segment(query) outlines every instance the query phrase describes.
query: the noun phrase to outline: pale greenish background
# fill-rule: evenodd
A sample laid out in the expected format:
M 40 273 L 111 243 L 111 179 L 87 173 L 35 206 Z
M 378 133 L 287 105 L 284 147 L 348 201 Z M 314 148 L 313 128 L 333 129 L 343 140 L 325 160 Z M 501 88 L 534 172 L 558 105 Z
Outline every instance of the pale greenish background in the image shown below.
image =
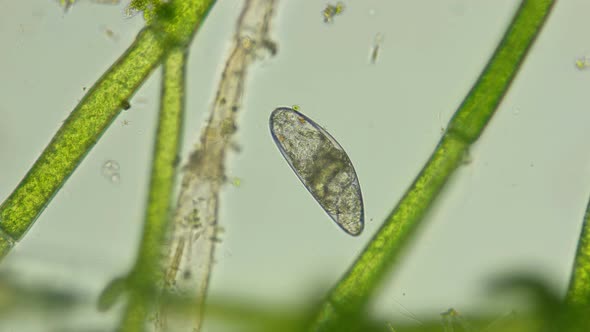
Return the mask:
M 228 158 L 228 176 L 241 178 L 240 187 L 226 186 L 221 203 L 221 224 L 226 230 L 217 253 L 211 295 L 231 295 L 273 305 L 303 304 L 322 295 L 337 281 L 382 222 L 434 149 L 448 120 L 485 65 L 518 5 L 515 0 L 376 1 L 345 1 L 345 12 L 326 25 L 320 15 L 327 1 L 280 1 L 273 34 L 280 48 L 276 57 L 264 59 L 252 67 L 240 116 L 236 141 L 242 149 Z M 408 321 L 400 304 L 415 315 L 436 314 L 452 307 L 461 312 L 480 309 L 500 315 L 514 309 L 515 303 L 490 298 L 485 286 L 491 279 L 517 270 L 541 274 L 562 292 L 565 288 L 590 188 L 590 69 L 578 70 L 574 64 L 577 57 L 590 56 L 590 2 L 582 0 L 559 1 L 489 127 L 471 151 L 471 162 L 460 169 L 436 205 L 400 268 L 381 291 L 374 309 L 382 316 Z M 89 303 L 66 323 L 74 330 L 91 322 L 102 328 L 112 326 L 114 314 L 92 314 L 96 296 L 108 280 L 127 271 L 135 255 L 142 219 L 159 89 L 158 72 L 138 92 L 129 111 L 122 113 L 0 268 L 17 274 L 19 281 L 76 289 Z M 0 1 L 0 119 L 0 201 L 11 192 L 89 86 L 117 59 L 143 25 L 142 17 L 124 18 L 124 4 L 114 6 L 82 1 L 66 14 L 52 1 Z M 340 230 L 309 195 L 278 152 L 268 132 L 268 116 L 275 107 L 295 105 L 329 131 L 347 151 L 356 168 L 364 195 L 367 225 L 363 234 L 355 239 Z M 242 1 L 219 0 L 191 47 L 185 151 L 192 146 L 209 111 Z M 15 316 L 0 322 L 1 330 L 25 322 L 30 332 L 38 328 L 35 322 L 44 322 L 40 331 L 64 326 L 65 315 L 56 314 L 53 319 Z M 106 160 L 116 160 L 120 165 L 121 182 L 114 185 L 100 173 Z M 384 34 L 376 65 L 368 61 L 375 33 Z

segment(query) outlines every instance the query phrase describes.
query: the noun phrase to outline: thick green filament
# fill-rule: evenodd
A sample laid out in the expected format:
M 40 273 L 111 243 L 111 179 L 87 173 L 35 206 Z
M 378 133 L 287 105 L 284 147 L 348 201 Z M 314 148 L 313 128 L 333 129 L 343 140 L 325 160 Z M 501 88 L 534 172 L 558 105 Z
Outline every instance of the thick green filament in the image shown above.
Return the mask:
M 15 243 L 14 239 L 8 234 L 1 230 L 0 231 L 0 260 L 6 256 L 10 250 L 11 250 Z
M 357 312 L 367 301 L 375 287 L 384 276 L 387 268 L 396 263 L 401 250 L 409 239 L 411 234 L 422 219 L 428 208 L 452 172 L 460 165 L 469 144 L 450 134 L 445 136 L 426 166 L 377 234 L 372 240 L 345 276 L 332 292 L 323 307 L 317 323 L 321 322 L 319 331 L 330 331 L 326 327 L 333 326 L 331 320 L 341 315 L 347 316 Z
M 158 260 L 161 254 L 163 240 L 169 218 L 176 171 L 176 161 L 180 147 L 180 137 L 182 130 L 182 124 L 184 105 L 184 67 L 186 63 L 184 49 L 177 49 L 170 52 L 164 64 L 163 89 L 159 122 L 151 174 L 150 190 L 148 198 L 147 212 L 141 245 L 139 258 L 135 270 L 146 268 L 150 270 L 157 270 L 154 266 L 154 262 Z
M 141 85 L 171 48 L 187 48 L 195 32 L 215 2 L 214 0 L 192 0 L 188 1 L 174 0 L 163 5 L 151 24 L 139 33 L 135 41 L 120 58 L 96 83 L 73 111 L 18 186 L 0 206 L 0 228 L 13 242 L 21 239 L 83 159 L 117 116 L 127 101 Z M 4 238 L 0 236 L 0 257 L 5 256 L 13 245 L 2 242 Z
M 331 331 L 340 327 L 342 322 L 362 311 L 386 274 L 398 261 L 403 249 L 422 221 L 424 216 L 439 192 L 451 175 L 461 164 L 470 145 L 480 136 L 510 84 L 525 56 L 527 51 L 540 30 L 553 4 L 552 0 L 524 0 L 519 8 L 502 40 L 488 64 L 450 122 L 447 131 L 426 165 L 377 233 L 341 280 L 332 290 L 325 301 L 320 307 L 310 327 L 311 331 Z
M 164 52 L 162 47 L 155 47 L 159 42 L 159 38 L 149 29 L 145 29 L 123 56 L 100 78 L 66 120 L 24 178 L 13 192 L 0 206 L 0 228 L 14 239 L 19 240 L 41 213 L 46 206 L 119 113 L 121 109 L 122 102 L 128 100 L 136 89 L 140 86 L 158 63 Z
M 546 18 L 554 1 L 550 0 L 524 0 L 522 4 L 491 59 L 449 124 L 449 131 L 456 131 L 470 143 L 474 142 L 481 134 L 495 111 L 505 93 L 508 89 L 529 48 Z

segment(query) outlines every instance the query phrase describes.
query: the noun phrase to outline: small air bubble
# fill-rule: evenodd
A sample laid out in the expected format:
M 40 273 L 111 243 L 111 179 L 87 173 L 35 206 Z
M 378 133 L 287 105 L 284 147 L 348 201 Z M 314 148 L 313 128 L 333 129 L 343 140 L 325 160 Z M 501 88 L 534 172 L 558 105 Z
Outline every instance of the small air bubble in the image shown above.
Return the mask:
M 108 160 L 103 164 L 102 169 L 102 174 L 113 183 L 119 183 L 120 181 L 120 176 L 119 169 L 120 171 L 120 166 L 118 162 L 114 160 Z
M 111 160 L 109 160 L 105 162 L 103 166 L 103 170 L 107 172 L 111 172 L 120 170 L 120 166 L 117 161 Z
M 116 173 L 116 174 L 111 175 L 110 179 L 112 183 L 119 183 L 120 181 L 120 174 Z

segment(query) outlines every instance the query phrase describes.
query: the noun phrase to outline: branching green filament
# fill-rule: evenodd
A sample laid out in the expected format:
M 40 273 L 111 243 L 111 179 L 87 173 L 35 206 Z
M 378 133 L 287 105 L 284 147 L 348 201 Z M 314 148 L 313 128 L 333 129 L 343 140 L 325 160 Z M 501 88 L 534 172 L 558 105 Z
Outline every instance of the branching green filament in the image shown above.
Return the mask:
M 361 312 L 387 272 L 399 261 L 400 254 L 410 238 L 420 224 L 427 210 L 451 175 L 461 164 L 463 158 L 469 147 L 481 134 L 516 74 L 530 46 L 540 30 L 553 4 L 553 0 L 524 0 L 521 5 L 493 56 L 473 87 L 453 117 L 444 136 L 426 165 L 377 233 L 350 269 L 330 293 L 320 308 L 311 326 L 311 331 L 331 331 L 342 326 L 342 321 L 349 321 Z

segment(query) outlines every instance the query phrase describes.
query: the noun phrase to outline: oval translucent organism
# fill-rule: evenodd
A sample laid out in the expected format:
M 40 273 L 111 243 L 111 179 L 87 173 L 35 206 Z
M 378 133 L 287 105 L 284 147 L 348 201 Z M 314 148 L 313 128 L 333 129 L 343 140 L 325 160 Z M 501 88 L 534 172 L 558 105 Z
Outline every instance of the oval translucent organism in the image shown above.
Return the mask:
M 290 108 L 277 108 L 272 112 L 269 123 L 271 134 L 281 153 L 302 182 L 315 199 L 334 221 L 345 231 L 351 235 L 358 235 L 362 232 L 364 225 L 364 209 L 361 191 L 357 175 L 349 158 L 339 143 L 324 129 L 302 113 Z

